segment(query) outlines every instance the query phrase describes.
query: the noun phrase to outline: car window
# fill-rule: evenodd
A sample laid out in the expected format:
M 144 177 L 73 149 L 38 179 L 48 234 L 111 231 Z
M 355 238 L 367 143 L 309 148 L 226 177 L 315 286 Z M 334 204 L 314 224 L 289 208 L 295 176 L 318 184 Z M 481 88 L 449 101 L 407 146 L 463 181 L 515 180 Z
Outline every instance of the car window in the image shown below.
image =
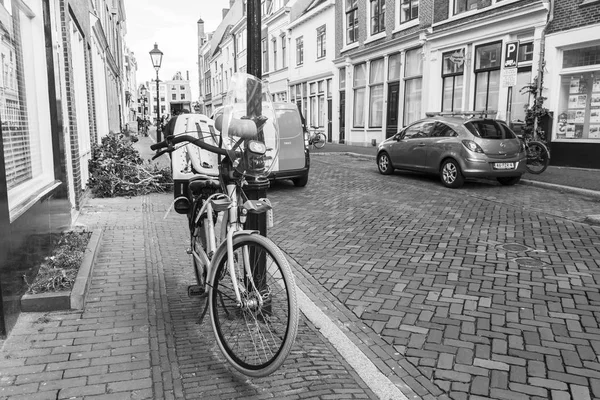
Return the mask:
M 405 130 L 404 135 L 404 139 L 414 139 L 418 138 L 429 137 L 432 129 L 435 124 L 435 121 L 422 121 L 414 124 L 410 126 Z
M 444 123 L 438 122 L 435 126 L 431 133 L 430 137 L 453 137 L 458 136 L 457 132 L 455 132 L 452 128 L 445 124 Z
M 465 123 L 465 127 L 474 135 L 481 138 L 486 139 L 498 140 L 511 139 L 516 138 L 515 134 L 505 125 L 494 120 L 481 120 L 479 121 L 472 121 Z

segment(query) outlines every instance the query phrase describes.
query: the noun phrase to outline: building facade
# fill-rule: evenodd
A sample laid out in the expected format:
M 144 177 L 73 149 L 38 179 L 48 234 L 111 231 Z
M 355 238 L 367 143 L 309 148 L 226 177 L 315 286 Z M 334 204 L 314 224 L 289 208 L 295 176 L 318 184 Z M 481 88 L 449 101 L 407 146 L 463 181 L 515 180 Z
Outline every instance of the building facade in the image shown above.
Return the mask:
M 550 138 L 552 165 L 564 165 L 594 168 L 600 168 L 600 1 L 582 0 L 569 1 L 557 0 L 552 5 L 545 41 L 545 64 L 542 95 L 548 98 L 544 104 L 553 112 L 552 128 Z
M 91 146 L 113 127 L 118 130 L 122 123 L 119 111 L 124 106 L 122 37 L 125 17 L 121 0 L 88 2 L 60 0 L 13 0 L 0 3 L 0 28 L 3 34 L 0 43 L 0 59 L 2 71 L 0 82 L 0 274 L 0 337 L 5 336 L 14 324 L 20 312 L 20 298 L 26 289 L 23 276 L 34 277 L 40 262 L 51 250 L 53 239 L 58 232 L 69 227 L 81 206 L 88 179 L 87 163 L 91 156 Z M 112 80 L 107 78 L 112 72 Z

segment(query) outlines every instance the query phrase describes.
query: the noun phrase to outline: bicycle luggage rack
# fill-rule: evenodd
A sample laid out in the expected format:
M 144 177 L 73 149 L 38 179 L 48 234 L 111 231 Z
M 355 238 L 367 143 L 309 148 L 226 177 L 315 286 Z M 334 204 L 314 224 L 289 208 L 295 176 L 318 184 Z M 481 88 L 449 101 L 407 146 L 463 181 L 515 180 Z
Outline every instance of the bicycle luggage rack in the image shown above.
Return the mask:
M 498 112 L 495 110 L 473 110 L 475 111 L 447 112 L 426 112 L 426 117 L 445 116 L 459 116 L 467 119 L 479 117 L 480 118 L 486 118 L 488 117 L 495 118 Z

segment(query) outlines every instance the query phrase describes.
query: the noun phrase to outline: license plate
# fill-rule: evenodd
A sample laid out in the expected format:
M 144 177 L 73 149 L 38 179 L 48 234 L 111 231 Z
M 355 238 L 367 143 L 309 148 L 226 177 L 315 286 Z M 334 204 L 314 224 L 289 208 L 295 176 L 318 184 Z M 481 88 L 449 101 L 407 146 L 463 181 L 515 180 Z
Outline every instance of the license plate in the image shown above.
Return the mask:
M 494 169 L 505 170 L 510 169 L 514 169 L 514 163 L 494 163 L 493 166 Z

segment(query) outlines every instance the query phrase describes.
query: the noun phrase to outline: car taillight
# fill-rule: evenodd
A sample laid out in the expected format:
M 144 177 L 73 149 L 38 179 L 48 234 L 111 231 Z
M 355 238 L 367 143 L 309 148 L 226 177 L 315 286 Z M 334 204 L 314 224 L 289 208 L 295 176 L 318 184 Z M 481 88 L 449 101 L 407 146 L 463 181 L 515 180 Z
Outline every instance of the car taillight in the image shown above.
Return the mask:
M 480 153 L 483 154 L 484 152 L 480 146 L 476 143 L 474 141 L 468 140 L 463 140 L 462 142 L 465 147 L 469 150 L 476 153 Z
M 304 138 L 305 148 L 309 148 L 309 136 L 308 132 L 304 132 Z

